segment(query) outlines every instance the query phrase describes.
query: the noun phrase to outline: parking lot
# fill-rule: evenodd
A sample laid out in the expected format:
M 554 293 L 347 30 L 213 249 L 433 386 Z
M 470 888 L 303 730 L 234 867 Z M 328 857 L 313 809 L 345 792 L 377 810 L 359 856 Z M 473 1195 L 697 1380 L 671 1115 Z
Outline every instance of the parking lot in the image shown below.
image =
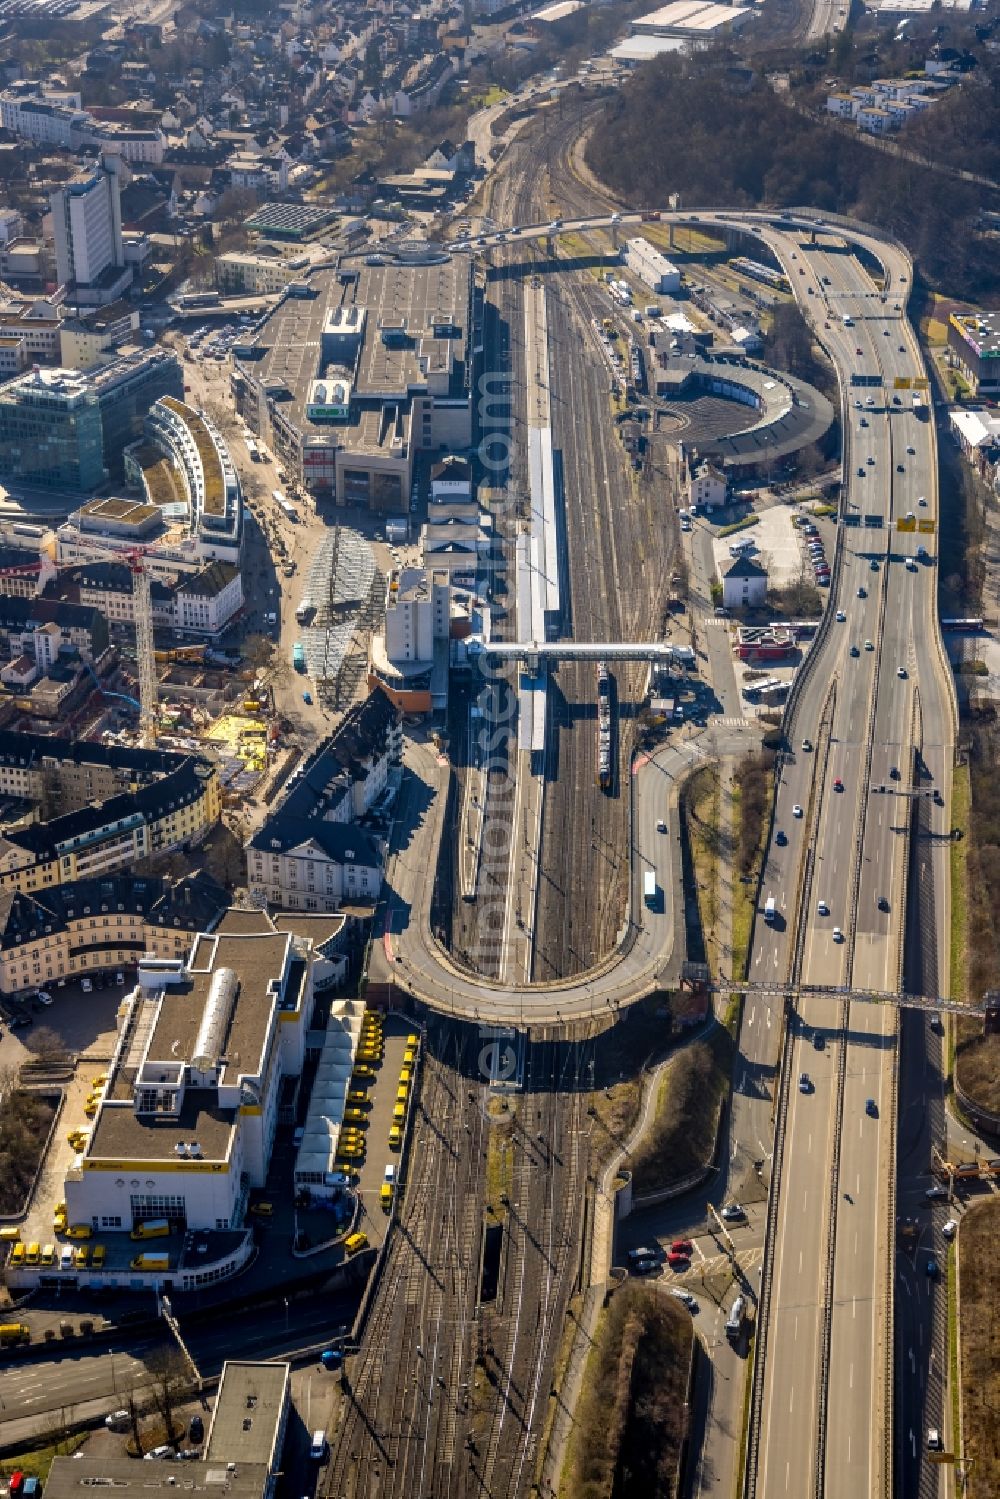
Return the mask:
M 380 1199 L 381 1189 L 386 1179 L 386 1167 L 391 1164 L 400 1175 L 402 1152 L 389 1145 L 389 1131 L 395 1121 L 393 1117 L 408 1035 L 414 1034 L 411 1024 L 392 1014 L 384 1017 L 384 1057 L 377 1071 L 377 1077 L 370 1087 L 365 1159 L 361 1167 L 357 1190 L 361 1206 L 359 1227 L 364 1231 L 372 1245 L 382 1244 L 389 1219 Z M 416 1067 L 410 1067 L 414 1079 L 408 1091 L 411 1098 L 416 1084 Z

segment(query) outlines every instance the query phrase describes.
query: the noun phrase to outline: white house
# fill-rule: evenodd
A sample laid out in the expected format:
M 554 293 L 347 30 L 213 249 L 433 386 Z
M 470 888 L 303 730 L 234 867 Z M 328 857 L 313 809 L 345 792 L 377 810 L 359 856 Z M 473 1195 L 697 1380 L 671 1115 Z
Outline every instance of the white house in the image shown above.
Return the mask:
M 735 609 L 761 607 L 765 602 L 767 590 L 767 573 L 765 568 L 751 557 L 745 555 L 735 559 L 722 575 L 723 597 L 722 602 L 725 607 Z
M 727 481 L 724 473 L 707 460 L 703 460 L 689 477 L 688 502 L 691 507 L 698 507 L 709 510 L 725 506 L 727 497 Z

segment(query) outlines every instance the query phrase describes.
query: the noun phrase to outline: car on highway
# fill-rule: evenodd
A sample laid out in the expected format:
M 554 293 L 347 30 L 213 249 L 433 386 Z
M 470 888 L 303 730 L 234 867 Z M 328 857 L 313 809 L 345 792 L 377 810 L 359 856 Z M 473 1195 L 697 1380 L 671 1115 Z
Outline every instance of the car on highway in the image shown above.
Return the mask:
M 813 1085 L 808 1072 L 801 1072 L 798 1085 L 800 1093 L 807 1094 L 813 1090 Z
M 786 833 L 781 829 L 776 830 L 775 839 L 776 843 L 779 847 L 783 847 L 787 845 L 788 839 Z
M 859 599 L 863 599 L 867 598 L 867 591 L 863 586 L 858 588 L 857 592 L 857 596 Z
M 313 700 L 311 693 L 306 689 L 302 694 L 302 701 L 308 705 L 311 705 Z
M 943 1444 L 939 1429 L 935 1427 L 929 1427 L 927 1431 L 926 1444 L 929 1451 L 939 1451 L 943 1450 Z
M 944 1200 L 948 1198 L 948 1189 L 942 1185 L 935 1185 L 925 1190 L 925 1198 L 930 1201 Z
M 865 478 L 866 470 L 864 466 L 859 466 L 858 471 L 858 478 Z
M 874 572 L 879 571 L 879 565 L 878 560 L 873 558 L 870 563 L 870 570 Z
M 839 608 L 836 613 L 836 620 L 839 622 L 845 622 L 847 617 L 845 611 Z
M 869 1117 L 878 1118 L 878 1109 L 877 1104 L 874 1098 L 867 1098 L 865 1108 L 866 1113 Z
M 864 645 L 866 652 L 870 652 L 874 651 L 874 644 L 870 639 L 866 639 Z
M 661 818 L 657 822 L 657 831 L 661 833 L 667 833 L 667 825 L 665 820 Z
M 925 1267 L 925 1272 L 928 1278 L 936 1281 L 940 1275 L 938 1262 L 934 1256 L 928 1258 Z
M 918 506 L 924 507 L 927 505 L 927 501 L 926 496 L 922 495 L 918 497 Z
M 904 680 L 907 676 L 907 669 L 901 665 L 897 667 L 897 677 Z
M 745 1211 L 739 1203 L 734 1202 L 726 1205 L 722 1208 L 720 1216 L 724 1221 L 731 1222 L 735 1222 L 742 1221 L 745 1217 Z
M 689 533 L 693 530 L 690 521 L 685 520 L 681 522 L 680 527 L 681 531 L 685 533 Z
M 849 654 L 853 657 L 858 657 L 860 653 L 859 649 L 856 643 L 852 643 Z
M 896 471 L 902 474 L 905 470 L 904 465 L 902 462 L 898 462 L 896 466 Z
M 944 1238 L 949 1240 L 953 1239 L 958 1229 L 958 1221 L 955 1219 L 949 1219 L 942 1225 L 941 1232 Z
M 907 454 L 912 456 L 915 455 L 915 447 L 912 445 L 908 445 L 906 449 Z
M 834 790 L 839 793 L 844 791 L 844 783 L 841 777 L 838 776 L 834 778 L 833 785 Z
M 825 1049 L 825 1038 L 823 1034 L 817 1031 L 813 1034 L 812 1043 L 815 1050 L 822 1051 Z
M 813 748 L 812 742 L 808 738 L 804 738 L 801 742 L 801 748 L 803 752 L 811 752 Z
M 880 895 L 877 900 L 877 906 L 880 911 L 887 912 L 890 910 L 890 905 L 888 899 L 885 895 Z
M 817 914 L 821 916 L 825 916 L 829 915 L 829 907 L 827 901 L 822 898 L 818 900 L 817 907 Z
M 908 572 L 918 572 L 918 566 L 916 562 L 913 558 L 907 558 L 905 565 Z
M 680 1287 L 674 1287 L 670 1289 L 669 1294 L 684 1304 L 692 1313 L 696 1313 L 699 1309 L 699 1304 L 695 1298 L 691 1293 Z
M 844 939 L 844 935 L 842 929 L 838 926 L 834 926 L 832 933 L 832 940 L 836 943 L 841 943 Z
M 647 1246 L 638 1246 L 627 1251 L 627 1258 L 631 1264 L 639 1260 L 651 1258 L 656 1259 L 658 1256 L 658 1249 Z
M 792 814 L 794 818 L 801 819 L 803 815 L 803 809 L 801 805 L 797 803 L 793 805 Z

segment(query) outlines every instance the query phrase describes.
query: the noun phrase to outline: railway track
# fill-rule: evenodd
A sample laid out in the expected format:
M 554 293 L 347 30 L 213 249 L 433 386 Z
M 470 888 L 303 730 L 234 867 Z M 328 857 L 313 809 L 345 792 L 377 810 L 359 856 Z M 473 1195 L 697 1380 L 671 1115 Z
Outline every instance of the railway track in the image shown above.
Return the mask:
M 464 1496 L 488 1494 L 494 1499 L 518 1499 L 532 1484 L 554 1362 L 578 1261 L 587 1152 L 583 1092 L 593 1045 L 589 1040 L 568 1042 L 542 1038 L 533 1042 L 526 1060 L 525 1092 L 517 1102 L 517 1126 L 513 1138 L 512 1189 L 507 1213 L 501 1295 L 495 1309 L 482 1311 L 481 1362 L 496 1394 L 486 1428 L 477 1441 L 463 1491 Z
M 417 1493 L 453 1493 L 463 1461 L 460 1436 L 477 1288 L 480 1204 L 485 1164 L 486 1121 L 475 1091 L 471 1100 L 462 1078 L 469 1032 L 441 1027 L 444 1056 L 426 1055 L 418 1111 L 408 1156 L 409 1170 L 400 1187 L 401 1206 L 359 1352 L 348 1364 L 342 1418 L 335 1435 L 321 1491 L 331 1499 L 401 1498 Z

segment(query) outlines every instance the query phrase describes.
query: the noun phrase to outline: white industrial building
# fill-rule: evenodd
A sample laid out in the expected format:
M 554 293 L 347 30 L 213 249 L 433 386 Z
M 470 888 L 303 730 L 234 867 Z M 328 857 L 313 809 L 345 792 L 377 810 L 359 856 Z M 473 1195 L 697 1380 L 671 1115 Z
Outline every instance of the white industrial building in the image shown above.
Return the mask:
M 674 36 L 696 39 L 713 40 L 725 31 L 740 29 L 753 14 L 753 7 L 714 3 L 714 0 L 675 0 L 633 21 L 632 32 L 637 35 Z
M 626 241 L 624 255 L 626 266 L 651 290 L 657 293 L 674 294 L 680 290 L 681 278 L 679 269 L 644 238 L 636 237 Z
M 94 1235 L 124 1235 L 148 1219 L 167 1219 L 173 1231 L 201 1231 L 224 1236 L 203 1260 L 218 1279 L 240 1267 L 251 1249 L 243 1227 L 250 1188 L 264 1186 L 276 1129 L 283 1077 L 300 1078 L 313 1003 L 311 942 L 284 932 L 203 934 L 195 938 L 188 960 L 146 958 L 139 963 L 137 988 L 123 1000 L 118 1017 L 118 1038 L 106 1085 L 89 1137 L 66 1173 L 64 1193 L 68 1222 L 90 1225 Z M 171 1258 L 171 1278 L 183 1285 L 198 1285 L 198 1264 L 186 1268 L 171 1237 L 154 1244 Z M 108 1273 L 115 1271 L 114 1250 L 109 1249 Z

